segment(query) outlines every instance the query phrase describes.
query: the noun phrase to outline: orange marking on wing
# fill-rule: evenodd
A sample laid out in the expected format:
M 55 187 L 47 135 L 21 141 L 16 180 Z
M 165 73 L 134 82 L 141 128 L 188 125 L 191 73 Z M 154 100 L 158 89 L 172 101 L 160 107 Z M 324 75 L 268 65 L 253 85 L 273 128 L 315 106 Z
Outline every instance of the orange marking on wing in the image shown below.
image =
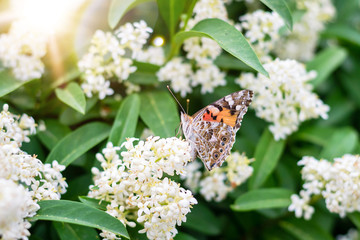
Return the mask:
M 228 125 L 232 127 L 234 127 L 236 123 L 237 117 L 238 113 L 237 115 L 236 113 L 232 115 L 230 110 L 228 109 L 223 108 L 222 111 L 220 111 L 216 108 L 211 108 L 207 111 L 205 112 L 202 118 L 205 122 L 206 121 L 223 122 Z

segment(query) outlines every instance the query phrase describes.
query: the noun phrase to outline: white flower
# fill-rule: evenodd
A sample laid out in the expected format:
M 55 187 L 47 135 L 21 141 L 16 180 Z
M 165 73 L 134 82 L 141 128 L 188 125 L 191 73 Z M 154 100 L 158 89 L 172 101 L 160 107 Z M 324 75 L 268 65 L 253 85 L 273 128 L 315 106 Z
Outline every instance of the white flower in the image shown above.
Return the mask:
M 248 179 L 253 173 L 253 168 L 249 165 L 254 159 L 247 158 L 245 154 L 240 154 L 237 152 L 232 152 L 226 160 L 226 164 L 219 168 L 214 169 L 211 172 L 207 171 L 203 173 L 200 169 L 202 164 L 198 162 L 194 162 L 190 163 L 186 166 L 186 176 L 181 176 L 181 179 L 185 180 L 185 186 L 189 187 L 193 192 L 199 192 L 208 202 L 213 200 L 218 202 L 224 200 L 228 193 Z
M 30 234 L 28 230 L 31 225 L 26 218 L 34 216 L 39 208 L 37 201 L 51 199 L 60 199 L 60 194 L 65 193 L 67 184 L 61 173 L 66 167 L 60 165 L 55 161 L 51 164 L 44 164 L 35 156 L 31 156 L 20 149 L 22 142 L 29 140 L 27 136 L 36 132 L 34 119 L 25 114 L 20 117 L 14 115 L 8 111 L 9 106 L 5 103 L 3 110 L 0 114 L 0 234 L 3 239 L 26 239 Z
M 32 200 L 31 195 L 22 185 L 19 185 L 10 180 L 0 178 L 0 234 L 2 237 L 2 239 L 17 239 L 22 238 L 26 239 L 31 234 L 28 230 L 30 223 L 25 219 L 34 215 L 39 208 L 39 206 Z
M 314 213 L 314 209 L 313 207 L 309 205 L 310 198 L 310 194 L 309 193 L 305 191 L 301 191 L 300 194 L 301 197 L 295 194 L 291 195 L 291 204 L 288 208 L 289 211 L 294 211 L 297 218 L 301 218 L 303 215 L 306 220 L 312 219 L 311 218 L 312 214 Z
M 358 230 L 352 228 L 350 229 L 349 229 L 347 233 L 343 235 L 338 235 L 336 236 L 336 240 L 355 240 L 359 239 L 359 235 Z
M 34 119 L 25 114 L 20 117 L 13 114 L 8 111 L 8 105 L 4 103 L 3 110 L 0 114 L 0 129 L 3 129 L 7 131 L 0 132 L 0 143 L 9 143 L 12 139 L 17 145 L 21 146 L 22 142 L 29 142 L 30 140 L 28 136 L 36 133 L 36 125 Z
M 271 78 L 268 78 L 258 73 L 257 77 L 251 73 L 244 73 L 235 81 L 242 87 L 252 89 L 255 94 L 251 107 L 255 109 L 257 116 L 266 120 L 272 123 L 269 128 L 276 140 L 283 139 L 288 135 L 297 130 L 300 123 L 308 119 L 321 117 L 326 120 L 328 116 L 329 106 L 324 104 L 317 95 L 311 92 L 312 86 L 307 82 L 316 76 L 316 72 L 313 71 L 307 72 L 304 65 L 293 60 L 276 60 L 263 65 L 268 72 Z
M 165 55 L 164 50 L 162 47 L 158 47 L 150 46 L 146 49 L 143 49 L 138 55 L 137 53 L 136 60 L 139 61 L 146 62 L 158 65 L 160 65 L 164 64 L 165 60 Z
M 267 55 L 274 49 L 276 41 L 280 38 L 279 29 L 284 26 L 284 22 L 280 16 L 275 12 L 266 12 L 262 10 L 257 10 L 257 11 L 243 15 L 240 19 L 241 21 L 241 28 L 246 31 L 245 36 L 253 46 L 255 51 L 260 58 L 260 59 L 265 60 L 271 58 Z
M 0 60 L 5 68 L 11 68 L 12 72 L 16 78 L 22 81 L 25 81 L 41 77 L 44 72 L 44 65 L 41 59 L 46 53 L 47 38 L 45 36 L 30 29 L 21 21 L 18 21 L 13 23 L 8 34 L 0 34 Z
M 175 174 L 185 175 L 185 165 L 191 160 L 190 149 L 188 142 L 173 138 L 162 139 L 158 137 L 150 137 L 145 141 L 139 141 L 137 145 L 133 145 L 136 139 L 132 138 L 128 139 L 121 147 L 115 147 L 109 142 L 101 155 L 97 153 L 96 158 L 101 162 L 101 166 L 104 170 L 93 168 L 94 180 L 94 184 L 97 188 L 90 186 L 89 196 L 102 200 L 109 201 L 111 204 L 107 206 L 107 212 L 129 226 L 134 227 L 136 223 L 130 220 L 135 218 L 138 223 L 143 223 L 144 227 L 139 233 L 145 233 L 149 239 L 172 239 L 177 233 L 175 226 L 180 224 L 186 220 L 186 214 L 190 212 L 191 207 L 197 202 L 190 191 L 184 189 L 177 183 L 164 176 L 164 173 L 171 176 Z M 116 239 L 114 235 L 104 232 L 102 236 L 108 239 Z M 124 146 L 125 150 L 120 153 L 121 159 L 117 151 Z
M 132 24 L 131 23 L 127 23 L 119 28 L 119 29 L 115 31 L 115 33 L 120 40 L 120 43 L 123 47 L 128 48 L 133 51 L 132 52 L 132 57 L 135 58 L 140 53 L 143 46 L 146 42 L 153 30 L 147 26 L 146 22 L 142 20 L 140 22 L 136 22 Z
M 237 152 L 232 152 L 226 160 L 227 166 L 226 165 L 227 171 L 227 177 L 230 182 L 232 187 L 241 185 L 241 184 L 245 181 L 252 175 L 253 171 L 253 167 L 249 166 L 250 163 L 254 161 L 254 159 L 249 159 L 245 154 L 241 154 Z
M 132 83 L 127 81 L 127 82 L 124 83 L 124 85 L 126 88 L 127 89 L 125 91 L 127 95 L 129 95 L 133 93 L 140 92 L 141 89 L 139 85 L 135 84 Z
M 220 173 L 216 172 L 212 174 L 211 174 L 200 181 L 200 194 L 204 196 L 204 197 L 207 201 L 211 201 L 213 199 L 218 202 L 226 198 L 227 194 L 227 193 L 231 191 L 231 187 L 230 186 L 226 184 L 226 174 L 224 173 Z
M 359 191 L 360 187 L 360 155 L 354 155 L 346 154 L 341 158 L 335 158 L 333 163 L 329 162 L 326 160 L 318 160 L 312 157 L 305 157 L 297 164 L 303 166 L 301 173 L 304 181 L 303 189 L 300 193 L 301 198 L 296 195 L 292 199 L 292 203 L 289 208 L 289 211 L 295 211 L 295 215 L 298 217 L 302 217 L 303 213 L 305 219 L 310 219 L 314 210 L 309 210 L 310 206 L 308 206 L 311 195 L 321 195 L 325 200 L 326 206 L 330 212 L 338 213 L 342 218 L 348 213 L 360 210 L 360 195 Z
M 194 73 L 193 72 L 190 64 L 188 63 L 183 63 L 183 62 L 182 58 L 178 57 L 174 58 L 170 61 L 163 67 L 157 72 L 157 76 L 159 79 L 159 81 L 171 81 L 171 88 L 172 88 L 174 92 L 180 92 L 181 96 L 185 97 L 187 93 L 191 93 L 192 91 L 191 85 L 190 83 Z
M 193 77 L 192 86 L 202 85 L 201 86 L 201 93 L 203 94 L 208 93 L 212 93 L 213 92 L 215 87 L 222 86 L 226 85 L 225 77 L 225 73 L 220 71 L 220 70 L 217 66 L 212 63 L 208 63 L 210 64 L 204 64 L 200 65 L 200 67 L 195 73 Z
M 221 54 L 222 50 L 222 49 L 214 40 L 207 38 L 203 37 L 201 38 L 197 37 L 194 37 L 184 40 L 184 44 L 183 49 L 187 52 L 186 57 L 189 59 L 193 59 L 197 61 L 199 63 L 208 63 L 214 60 Z
M 335 9 L 332 4 L 331 0 L 303 0 L 299 1 L 296 1 L 297 8 L 301 11 L 305 11 L 299 22 L 294 23 L 293 30 L 287 34 L 286 38 L 281 38 L 277 43 L 275 48 L 275 52 L 279 58 L 284 59 L 288 58 L 295 59 L 302 61 L 307 61 L 313 58 L 316 48 L 320 32 L 324 29 L 325 23 L 333 18 L 335 14 Z

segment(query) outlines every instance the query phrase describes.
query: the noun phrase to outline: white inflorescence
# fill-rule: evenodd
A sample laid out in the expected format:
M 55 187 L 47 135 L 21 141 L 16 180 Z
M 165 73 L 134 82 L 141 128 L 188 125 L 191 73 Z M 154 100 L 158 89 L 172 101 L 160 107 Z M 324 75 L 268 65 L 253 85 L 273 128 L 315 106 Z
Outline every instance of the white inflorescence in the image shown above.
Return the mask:
M 188 63 L 184 63 L 184 59 L 178 57 L 169 61 L 158 73 L 159 81 L 171 81 L 171 86 L 175 92 L 180 92 L 182 97 L 185 97 L 187 93 L 191 93 L 193 87 L 201 85 L 201 94 L 213 92 L 216 87 L 226 85 L 225 75 L 213 62 L 222 52 L 221 48 L 214 40 L 207 38 L 192 37 L 184 41 L 183 49 L 186 51 L 186 59 L 195 60 L 194 66 Z M 227 12 L 225 6 L 225 2 L 220 0 L 199 0 L 194 7 L 194 16 L 187 22 L 186 29 L 192 28 L 195 24 L 204 19 L 211 18 L 218 18 L 228 22 L 230 22 L 227 16 Z M 174 75 L 177 77 L 169 77 Z M 194 67 L 194 72 L 191 68 Z
M 250 89 L 254 91 L 254 98 L 251 107 L 255 109 L 257 116 L 264 119 L 272 124 L 269 128 L 276 140 L 284 139 L 293 132 L 297 130 L 300 123 L 308 119 L 321 117 L 326 120 L 328 116 L 329 106 L 323 103 L 316 94 L 311 92 L 312 87 L 308 82 L 316 76 L 316 72 L 313 71 L 307 72 L 304 65 L 294 60 L 281 60 L 277 59 L 264 65 L 264 67 L 270 75 L 270 79 L 260 73 L 256 76 L 252 73 L 243 73 L 236 81 L 241 87 Z
M 84 82 L 81 86 L 88 97 L 92 97 L 93 94 L 98 94 L 100 99 L 104 99 L 105 97 L 114 93 L 113 89 L 110 86 L 110 81 L 115 77 L 119 83 L 128 79 L 130 74 L 136 71 L 136 67 L 133 64 L 133 60 L 127 56 L 127 51 L 131 51 L 132 58 L 136 58 L 137 56 L 141 56 L 143 47 L 150 35 L 152 29 L 148 27 L 144 21 L 132 23 L 128 23 L 122 26 L 116 31 L 114 36 L 111 32 L 104 32 L 100 30 L 96 31 L 91 41 L 91 45 L 88 51 L 78 63 L 79 68 L 84 74 Z M 154 58 L 148 60 L 155 61 Z
M 24 81 L 40 78 L 44 72 L 44 65 L 41 59 L 46 53 L 47 39 L 44 35 L 30 29 L 26 25 L 21 22 L 14 22 L 11 27 L 9 33 L 0 35 L 0 61 L 5 68 L 10 68 L 15 78 Z
M 190 188 L 194 192 L 199 191 L 202 196 L 208 201 L 212 201 L 213 200 L 218 202 L 224 200 L 229 192 L 230 192 L 236 187 L 240 185 L 244 182 L 251 176 L 253 172 L 253 168 L 249 165 L 253 160 L 246 157 L 245 154 L 240 154 L 237 152 L 233 152 L 226 160 L 227 164 L 219 168 L 214 169 L 210 172 L 203 173 L 200 169 L 202 164 L 196 161 L 189 163 L 186 167 L 187 172 L 186 176 L 181 176 L 181 178 L 185 180 L 185 185 Z
M 289 207 L 289 211 L 294 211 L 297 218 L 304 216 L 305 219 L 310 219 L 315 209 L 309 205 L 312 195 L 321 195 L 325 200 L 326 206 L 329 211 L 338 214 L 343 217 L 348 213 L 356 211 L 360 211 L 360 195 L 359 191 L 360 187 L 360 155 L 354 155 L 346 154 L 340 158 L 335 158 L 333 163 L 323 159 L 319 160 L 312 157 L 303 157 L 297 164 L 304 167 L 301 172 L 304 181 L 303 188 L 300 192 L 300 196 L 296 195 L 291 196 L 292 203 Z
M 336 240 L 357 240 L 359 239 L 359 235 L 358 230 L 357 230 L 353 228 L 352 228 L 350 229 L 349 229 L 347 233 L 343 235 L 338 235 L 336 236 Z
M 305 12 L 299 21 L 294 24 L 292 31 L 288 33 L 286 37 L 280 39 L 277 43 L 275 50 L 276 55 L 281 58 L 284 59 L 288 58 L 295 59 L 302 61 L 307 61 L 313 58 L 316 48 L 320 32 L 324 29 L 325 23 L 332 19 L 335 15 L 335 9 L 331 1 L 332 0 L 299 0 L 301 1 L 296 1 L 297 9 Z
M 259 58 L 263 61 L 268 61 L 272 58 L 268 54 L 274 49 L 276 41 L 280 38 L 279 32 L 280 28 L 284 26 L 284 22 L 280 16 L 275 12 L 266 12 L 262 10 L 257 10 L 257 11 L 243 15 L 244 16 L 240 17 L 241 23 L 240 22 L 241 29 L 245 31 L 245 36 L 252 45 L 255 51 Z
M 171 81 L 171 88 L 172 88 L 174 92 L 180 92 L 181 96 L 185 97 L 187 93 L 191 93 L 192 91 L 191 84 L 191 80 L 194 74 L 192 70 L 191 64 L 187 63 L 184 63 L 182 58 L 180 57 L 176 57 L 178 58 L 174 58 L 158 71 L 157 76 L 160 82 L 161 81 Z
M 180 224 L 186 220 L 186 214 L 190 212 L 191 207 L 197 202 L 190 191 L 183 188 L 177 183 L 164 176 L 164 174 L 171 176 L 175 174 L 185 175 L 185 165 L 191 160 L 189 143 L 175 138 L 160 139 L 159 137 L 150 137 L 145 141 L 140 141 L 134 146 L 133 142 L 138 140 L 133 138 L 127 140 L 123 145 L 127 151 L 120 152 L 121 158 L 116 152 L 122 147 L 115 147 L 109 142 L 101 155 L 99 152 L 96 156 L 101 163 L 102 171 L 96 168 L 91 169 L 94 175 L 94 186 L 90 186 L 89 196 L 98 199 L 110 202 L 106 209 L 108 213 L 131 227 L 136 225 L 135 221 L 144 225 L 144 227 L 139 233 L 145 233 L 149 239 L 172 239 L 177 233 L 175 226 Z M 114 234 L 107 232 L 103 232 L 102 236 L 108 239 L 117 239 Z
M 28 135 L 35 133 L 35 123 L 33 119 L 26 115 L 19 117 L 14 115 L 8 111 L 8 105 L 4 104 L 3 110 L 0 114 L 0 236 L 4 239 L 27 239 L 30 234 L 28 230 L 31 225 L 27 218 L 34 216 L 39 208 L 37 201 L 41 200 L 60 199 L 60 195 L 66 191 L 67 183 L 60 172 L 64 170 L 65 166 L 59 165 L 56 160 L 51 164 L 43 164 L 36 156 L 32 156 L 19 149 L 23 141 L 29 141 Z

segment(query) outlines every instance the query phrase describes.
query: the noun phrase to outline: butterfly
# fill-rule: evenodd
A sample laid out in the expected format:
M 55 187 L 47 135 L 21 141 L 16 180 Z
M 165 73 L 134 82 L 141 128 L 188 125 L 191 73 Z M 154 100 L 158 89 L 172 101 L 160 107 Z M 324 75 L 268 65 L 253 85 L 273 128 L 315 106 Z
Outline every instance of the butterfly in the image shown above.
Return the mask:
M 243 118 L 252 100 L 253 94 L 252 90 L 243 90 L 241 91 L 235 92 L 220 99 L 200 110 L 191 116 L 182 111 L 181 114 L 181 124 L 183 133 L 185 137 L 190 144 L 191 148 L 191 156 L 194 161 L 198 156 L 209 171 L 216 167 L 220 167 L 230 153 L 231 150 L 235 141 L 236 132 L 239 130 Z

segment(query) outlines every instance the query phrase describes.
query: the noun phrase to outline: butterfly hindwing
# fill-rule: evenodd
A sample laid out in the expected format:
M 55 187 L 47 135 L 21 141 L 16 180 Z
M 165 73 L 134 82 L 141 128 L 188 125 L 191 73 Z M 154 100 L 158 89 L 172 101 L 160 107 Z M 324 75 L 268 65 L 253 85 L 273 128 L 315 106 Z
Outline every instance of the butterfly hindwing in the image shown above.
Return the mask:
M 232 127 L 220 122 L 200 121 L 194 124 L 195 144 L 196 149 L 199 157 L 204 163 L 207 169 L 210 170 L 221 165 L 229 154 L 232 147 L 235 141 L 235 133 L 232 129 Z

